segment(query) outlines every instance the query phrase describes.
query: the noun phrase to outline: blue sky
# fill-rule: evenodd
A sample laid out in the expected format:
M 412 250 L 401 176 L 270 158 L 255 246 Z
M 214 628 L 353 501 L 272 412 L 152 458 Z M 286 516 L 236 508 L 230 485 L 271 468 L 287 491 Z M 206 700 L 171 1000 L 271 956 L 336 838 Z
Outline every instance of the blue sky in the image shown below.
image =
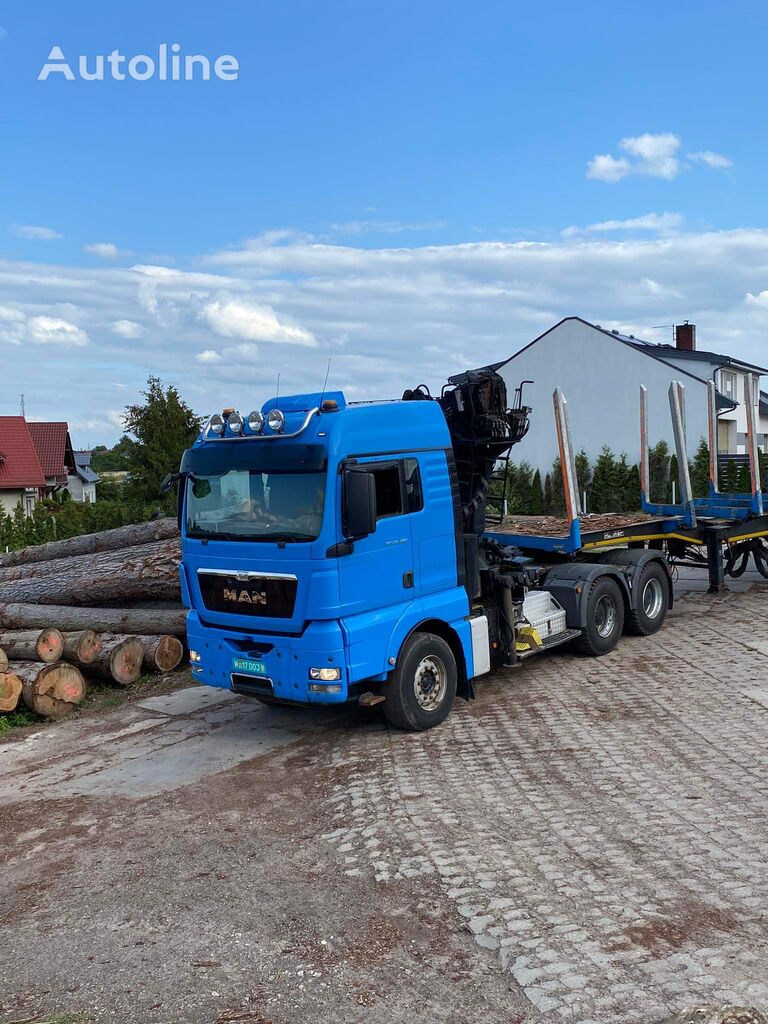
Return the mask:
M 121 410 L 151 371 L 176 384 L 202 413 L 215 403 L 257 404 L 279 368 L 302 389 L 315 386 L 330 354 L 333 376 L 356 397 L 394 395 L 417 378 L 435 383 L 464 366 L 508 355 L 564 314 L 576 313 L 641 333 L 678 318 L 698 320 L 700 344 L 758 359 L 768 315 L 768 245 L 765 220 L 766 5 L 762 3 L 461 3 L 277 2 L 16 5 L 0 13 L 0 133 L 0 353 L 10 385 L 1 389 L 0 412 L 15 412 L 22 390 L 31 416 L 48 418 L 68 376 L 84 382 L 62 400 L 79 445 L 115 439 Z M 233 54 L 241 64 L 237 82 L 37 81 L 53 44 L 76 66 L 78 55 L 156 53 L 159 44 L 174 42 L 186 53 Z

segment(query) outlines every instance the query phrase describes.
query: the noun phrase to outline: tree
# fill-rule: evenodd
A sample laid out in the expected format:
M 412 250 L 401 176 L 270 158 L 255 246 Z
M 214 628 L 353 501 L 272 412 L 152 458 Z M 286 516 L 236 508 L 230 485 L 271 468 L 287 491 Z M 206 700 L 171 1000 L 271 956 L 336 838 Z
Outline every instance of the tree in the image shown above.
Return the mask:
M 131 454 L 135 444 L 125 433 L 116 444 L 110 450 L 104 446 L 97 446 L 92 450 L 91 467 L 95 473 L 129 471 Z
M 587 455 L 583 448 L 575 456 L 575 464 L 577 483 L 579 494 L 585 507 L 589 507 L 588 500 L 585 505 L 584 499 L 592 483 L 592 469 Z
M 591 493 L 591 506 L 593 512 L 616 512 L 620 503 L 620 490 L 616 460 L 612 452 L 608 447 L 604 446 L 595 464 L 593 475 Z
M 550 473 L 547 473 L 544 478 L 543 491 L 543 512 L 550 515 L 553 510 L 552 477 Z
M 556 515 L 565 513 L 565 501 L 563 479 L 560 460 L 558 456 L 554 461 L 551 476 L 551 513 Z
M 696 454 L 690 466 L 691 482 L 694 497 L 707 497 L 709 492 L 709 449 L 706 440 L 702 437 L 699 442 Z
M 531 489 L 529 505 L 529 514 L 534 515 L 541 515 L 544 510 L 544 500 L 541 476 L 540 471 L 537 469 L 534 473 L 531 484 Z
M 647 500 L 658 503 L 664 503 L 670 501 L 670 454 L 667 442 L 662 440 L 649 450 L 649 489 L 650 493 L 645 496 Z
M 128 406 L 123 416 L 126 429 L 136 440 L 127 452 L 128 468 L 131 474 L 130 489 L 140 501 L 161 501 L 160 485 L 165 475 L 178 468 L 183 451 L 191 445 L 199 432 L 201 420 L 181 398 L 175 387 L 169 386 L 164 389 L 159 378 L 150 375 L 144 393 L 145 403 Z M 173 499 L 169 496 L 166 505 Z

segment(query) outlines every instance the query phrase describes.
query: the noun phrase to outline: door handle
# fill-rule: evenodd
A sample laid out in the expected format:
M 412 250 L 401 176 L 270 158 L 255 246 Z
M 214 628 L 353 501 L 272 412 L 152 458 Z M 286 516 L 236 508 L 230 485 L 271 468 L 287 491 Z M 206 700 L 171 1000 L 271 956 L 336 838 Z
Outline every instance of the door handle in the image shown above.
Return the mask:
M 403 584 L 404 588 L 414 588 L 414 574 L 412 570 L 404 573 L 403 576 Z

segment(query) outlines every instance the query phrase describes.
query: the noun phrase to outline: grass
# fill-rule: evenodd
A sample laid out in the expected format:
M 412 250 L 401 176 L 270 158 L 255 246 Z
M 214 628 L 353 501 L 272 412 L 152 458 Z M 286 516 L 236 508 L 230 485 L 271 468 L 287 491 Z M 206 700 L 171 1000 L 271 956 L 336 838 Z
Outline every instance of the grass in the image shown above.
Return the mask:
M 21 728 L 29 725 L 44 724 L 46 720 L 32 712 L 24 710 L 0 714 L 0 733 L 16 728 Z
M 105 681 L 87 679 L 86 696 L 72 717 L 78 718 L 111 710 L 147 697 L 162 695 L 192 684 L 193 680 L 188 670 L 180 669 L 168 674 L 144 674 L 134 683 L 124 688 L 111 685 Z M 0 713 L 0 735 L 7 735 L 10 731 L 31 726 L 50 725 L 55 724 L 19 705 L 17 711 L 6 713 Z M 60 1024 L 57 1019 L 53 1024 Z

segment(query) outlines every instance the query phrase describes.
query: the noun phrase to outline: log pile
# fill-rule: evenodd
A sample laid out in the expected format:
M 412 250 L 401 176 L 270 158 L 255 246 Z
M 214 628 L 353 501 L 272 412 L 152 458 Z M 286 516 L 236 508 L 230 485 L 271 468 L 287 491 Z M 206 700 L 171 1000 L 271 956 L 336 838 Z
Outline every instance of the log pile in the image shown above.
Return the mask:
M 183 663 L 186 613 L 180 605 L 178 569 L 180 550 L 175 520 L 162 519 L 0 554 L 0 712 L 13 711 L 21 701 L 36 713 L 55 720 L 70 714 L 86 696 L 86 677 L 124 687 L 132 685 L 142 673 L 169 673 Z M 148 602 L 149 607 L 131 606 L 136 602 Z

